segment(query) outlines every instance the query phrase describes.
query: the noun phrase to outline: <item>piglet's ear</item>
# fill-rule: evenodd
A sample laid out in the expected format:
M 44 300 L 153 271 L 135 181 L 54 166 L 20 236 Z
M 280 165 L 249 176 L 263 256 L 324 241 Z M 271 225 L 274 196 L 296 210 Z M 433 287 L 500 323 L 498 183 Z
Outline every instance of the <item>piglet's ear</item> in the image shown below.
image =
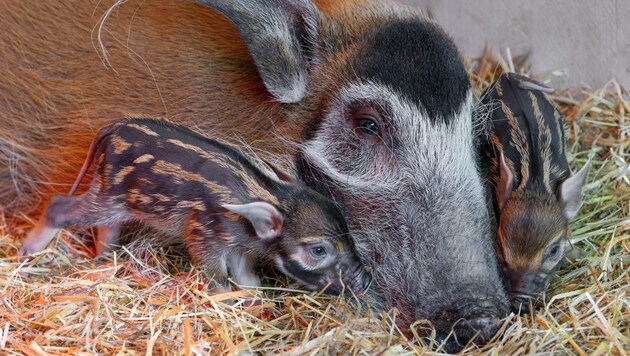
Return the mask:
M 567 219 L 573 219 L 577 214 L 582 204 L 581 193 L 590 165 L 590 158 L 581 169 L 575 174 L 564 181 L 560 186 L 559 197 L 564 209 L 564 213 Z
M 280 212 L 271 204 L 264 202 L 252 202 L 254 203 L 242 204 L 224 204 L 223 207 L 228 210 L 233 212 L 249 220 L 255 230 L 258 237 L 262 239 L 271 239 L 279 236 L 283 225 L 283 218 Z
M 500 164 L 500 176 L 497 189 L 497 200 L 499 211 L 500 211 L 504 208 L 511 193 L 512 193 L 514 180 L 513 174 L 507 165 L 503 152 L 501 152 L 499 166 Z

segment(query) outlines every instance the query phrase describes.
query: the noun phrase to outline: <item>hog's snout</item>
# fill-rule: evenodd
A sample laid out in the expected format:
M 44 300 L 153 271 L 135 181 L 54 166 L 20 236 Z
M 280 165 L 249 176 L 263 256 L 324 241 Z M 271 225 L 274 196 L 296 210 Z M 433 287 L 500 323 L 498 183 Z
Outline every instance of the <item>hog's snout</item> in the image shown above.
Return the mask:
M 353 294 L 358 295 L 364 293 L 370 285 L 372 281 L 372 277 L 365 267 L 357 261 L 350 266 L 342 263 L 338 268 L 340 272 L 341 277 L 339 280 L 343 286 L 343 290 L 349 295 Z
M 449 336 L 448 334 L 443 331 L 438 333 L 438 339 L 446 340 L 444 347 L 445 351 L 451 353 L 459 351 L 463 347 L 470 343 L 483 344 L 490 340 L 498 331 L 502 324 L 501 320 L 492 316 L 482 316 L 468 320 L 461 320 L 454 324 Z
M 537 304 L 537 300 L 529 296 L 516 296 L 512 298 L 511 308 L 514 313 L 519 314 L 526 314 L 531 312 Z
M 505 311 L 497 309 L 493 303 L 488 302 L 481 304 L 486 306 L 482 309 L 468 310 L 458 310 L 449 312 L 445 312 L 438 316 L 435 323 L 437 334 L 437 339 L 444 342 L 444 349 L 448 352 L 456 352 L 468 344 L 473 343 L 480 345 L 489 341 L 499 330 L 502 324 L 501 318 L 505 315 Z

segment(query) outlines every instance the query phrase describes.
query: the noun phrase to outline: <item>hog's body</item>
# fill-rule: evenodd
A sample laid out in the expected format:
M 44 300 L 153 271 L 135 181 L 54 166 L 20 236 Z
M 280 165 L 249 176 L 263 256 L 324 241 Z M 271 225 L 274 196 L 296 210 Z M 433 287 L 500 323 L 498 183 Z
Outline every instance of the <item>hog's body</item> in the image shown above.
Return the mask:
M 569 220 L 576 215 L 581 204 L 580 194 L 588 168 L 588 164 L 573 177 L 566 156 L 566 124 L 564 119 L 544 92 L 550 90 L 526 77 L 512 73 L 502 74 L 482 96 L 481 105 L 489 108 L 490 118 L 487 123 L 488 138 L 485 148 L 485 154 L 488 159 L 493 202 L 498 220 L 497 249 L 508 284 L 515 310 L 527 310 L 531 301 L 538 302 L 540 297 L 546 290 L 552 277 L 568 251 Z
M 339 203 L 362 260 L 375 271 L 370 294 L 374 307 L 386 310 L 396 306 L 401 312 L 398 320 L 407 325 L 420 318 L 434 321 L 440 335 L 447 335 L 453 327 L 459 342 L 468 340 L 479 328 L 485 338 L 493 333 L 495 322 L 507 313 L 507 301 L 496 260 L 474 142 L 471 90 L 466 71 L 454 45 L 439 27 L 413 10 L 385 1 L 288 0 L 206 1 L 230 18 L 192 1 L 128 1 L 114 10 L 100 28 L 97 17 L 112 5 L 111 1 L 62 1 L 52 2 L 0 2 L 0 21 L 8 30 L 0 32 L 0 65 L 5 68 L 0 80 L 0 137 L 0 201 L 9 210 L 32 207 L 39 197 L 68 190 L 96 128 L 127 114 L 161 117 L 245 144 L 266 160 L 282 166 L 293 175 Z M 104 66 L 97 52 L 99 28 L 110 68 Z

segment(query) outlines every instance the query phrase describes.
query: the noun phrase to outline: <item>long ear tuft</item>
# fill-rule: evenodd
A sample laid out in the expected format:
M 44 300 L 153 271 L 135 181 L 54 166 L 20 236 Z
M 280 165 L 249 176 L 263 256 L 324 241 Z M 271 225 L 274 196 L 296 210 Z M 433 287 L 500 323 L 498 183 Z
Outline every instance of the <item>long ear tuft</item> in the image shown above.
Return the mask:
M 269 92 L 274 96 L 277 101 L 285 103 L 294 103 L 300 101 L 306 93 L 309 80 L 311 61 L 315 56 L 315 45 L 318 39 L 320 14 L 310 0 L 196 0 L 222 13 L 234 23 L 244 41 L 247 45 L 265 85 Z
M 514 181 L 514 177 L 505 160 L 504 154 L 505 153 L 501 152 L 499 166 L 500 164 L 500 175 L 497 190 L 497 201 L 499 212 L 504 208 L 511 193 L 512 193 Z
M 226 209 L 235 213 L 247 219 L 251 223 L 255 230 L 258 237 L 262 239 L 271 239 L 279 236 L 281 232 L 283 224 L 283 218 L 280 212 L 271 204 L 264 202 L 252 202 L 254 203 L 240 204 L 227 204 L 221 205 Z
M 589 170 L 590 164 L 590 158 L 581 169 L 575 174 L 565 180 L 560 186 L 559 197 L 564 209 L 564 213 L 568 220 L 572 219 L 577 215 L 582 204 L 581 192 Z

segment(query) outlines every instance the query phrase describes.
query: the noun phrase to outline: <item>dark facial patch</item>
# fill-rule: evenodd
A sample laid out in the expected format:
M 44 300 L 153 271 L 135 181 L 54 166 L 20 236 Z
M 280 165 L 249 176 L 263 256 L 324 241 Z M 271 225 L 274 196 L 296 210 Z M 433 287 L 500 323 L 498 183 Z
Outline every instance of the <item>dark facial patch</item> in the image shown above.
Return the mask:
M 434 25 L 417 20 L 401 20 L 380 28 L 368 38 L 352 69 L 363 78 L 387 85 L 411 102 L 423 107 L 431 120 L 448 121 L 460 108 L 465 101 L 470 85 L 466 71 L 458 52 L 448 37 Z
M 312 286 L 320 287 L 322 275 L 316 271 L 308 270 L 304 269 L 300 264 L 290 258 L 287 253 L 278 246 L 276 248 L 279 250 L 278 255 L 283 262 L 284 268 L 286 272 L 294 278 L 302 282 Z

